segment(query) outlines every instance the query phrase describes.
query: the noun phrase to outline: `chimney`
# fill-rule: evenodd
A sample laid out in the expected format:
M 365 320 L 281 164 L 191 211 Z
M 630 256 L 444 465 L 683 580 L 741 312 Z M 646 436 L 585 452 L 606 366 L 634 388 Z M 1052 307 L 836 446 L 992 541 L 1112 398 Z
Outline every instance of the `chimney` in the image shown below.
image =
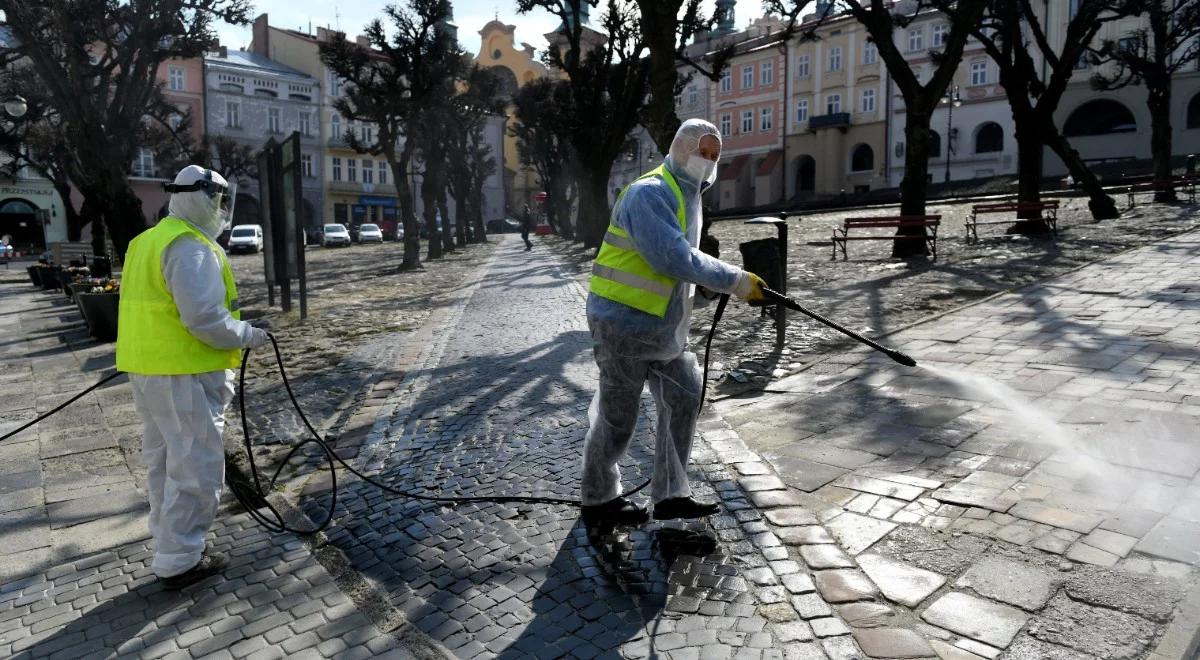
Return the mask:
M 358 45 L 365 48 L 370 48 L 370 39 L 366 36 L 359 35 L 361 36 L 357 36 L 355 40 Z
M 226 59 L 228 58 L 228 51 L 227 46 L 223 45 L 219 45 L 219 54 L 221 58 Z
M 267 13 L 262 13 L 255 18 L 252 28 L 252 39 L 250 48 L 254 52 L 261 55 L 268 56 L 270 52 L 269 37 L 269 25 Z
M 322 27 L 318 26 L 317 30 L 316 39 L 322 42 L 327 42 L 331 40 L 331 35 L 334 33 L 326 27 Z

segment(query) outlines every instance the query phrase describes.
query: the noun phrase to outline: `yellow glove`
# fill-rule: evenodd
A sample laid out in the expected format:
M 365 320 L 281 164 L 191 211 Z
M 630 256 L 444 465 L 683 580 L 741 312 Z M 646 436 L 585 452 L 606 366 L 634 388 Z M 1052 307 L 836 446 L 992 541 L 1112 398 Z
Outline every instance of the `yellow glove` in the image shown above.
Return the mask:
M 768 284 L 761 278 L 753 273 L 746 271 L 749 281 L 748 291 L 738 291 L 739 297 L 752 305 L 759 305 L 764 304 L 768 301 L 763 290 Z

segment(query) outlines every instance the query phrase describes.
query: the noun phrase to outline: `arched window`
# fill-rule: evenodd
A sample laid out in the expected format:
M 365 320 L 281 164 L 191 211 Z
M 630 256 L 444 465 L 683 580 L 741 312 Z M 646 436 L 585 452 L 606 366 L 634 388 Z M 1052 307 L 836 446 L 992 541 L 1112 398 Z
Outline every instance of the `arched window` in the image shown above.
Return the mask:
M 1110 99 L 1096 99 L 1082 104 L 1071 113 L 1064 124 L 1063 135 L 1067 137 L 1095 136 L 1118 133 L 1136 132 L 1137 128 L 1134 116 L 1123 104 Z
M 872 148 L 868 145 L 864 143 L 854 147 L 851 157 L 851 172 L 858 172 L 869 171 L 874 169 L 874 157 Z
M 1192 98 L 1187 107 L 1186 128 L 1191 129 L 1200 128 L 1200 92 Z
M 941 146 L 941 135 L 936 131 L 930 130 L 928 138 L 928 150 L 929 158 L 937 158 L 941 156 L 942 149 Z
M 987 122 L 979 127 L 976 133 L 975 140 L 975 153 L 984 153 L 999 152 L 1003 151 L 1004 134 L 1001 126 L 993 122 Z

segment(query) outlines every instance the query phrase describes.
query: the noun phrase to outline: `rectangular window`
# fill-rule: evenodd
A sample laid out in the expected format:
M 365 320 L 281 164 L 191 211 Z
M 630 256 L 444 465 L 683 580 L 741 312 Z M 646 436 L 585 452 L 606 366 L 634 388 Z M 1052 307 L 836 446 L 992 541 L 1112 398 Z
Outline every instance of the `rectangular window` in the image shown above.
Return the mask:
M 746 134 L 753 132 L 753 113 L 750 109 L 742 112 L 741 127 L 741 133 Z
M 730 70 L 727 70 L 723 72 L 720 85 L 720 91 L 724 93 L 732 92 L 732 74 Z
M 834 46 L 830 48 L 829 54 L 828 67 L 829 71 L 837 71 L 841 69 L 842 65 L 842 48 Z
M 366 184 L 373 184 L 374 180 L 374 166 L 372 161 L 368 159 L 364 159 L 362 162 L 362 182 Z
M 169 66 L 168 86 L 171 91 L 183 91 L 185 83 L 184 78 L 185 73 L 182 67 Z
M 797 77 L 801 79 L 809 78 L 810 74 L 810 56 L 806 54 L 798 55 L 797 62 Z
M 944 46 L 950 32 L 950 25 L 946 23 L 940 23 L 932 27 L 931 45 L 936 48 Z
M 236 102 L 227 101 L 226 106 L 226 123 L 228 128 L 240 128 L 240 104 Z
M 876 64 L 878 57 L 878 47 L 872 42 L 868 42 L 864 45 L 863 60 L 863 64 L 867 65 Z
M 340 115 L 335 113 L 331 116 L 330 133 L 331 140 L 340 140 L 343 138 L 341 126 L 341 120 Z
M 335 156 L 332 160 L 332 166 L 331 170 L 332 174 L 332 180 L 336 182 L 342 181 L 342 163 L 341 158 Z
M 798 100 L 796 108 L 796 119 L 797 123 L 807 122 L 809 118 L 809 100 Z
M 153 177 L 155 173 L 154 154 L 152 150 L 147 148 L 140 148 L 137 157 L 134 162 L 132 170 L 134 175 L 140 177 Z
M 988 74 L 986 61 L 976 61 L 971 63 L 970 75 L 971 85 L 975 86 L 988 84 Z
M 768 131 L 772 130 L 773 124 L 773 107 L 768 106 L 760 109 L 760 131 Z
M 732 133 L 732 114 L 722 114 L 720 121 L 720 129 L 722 136 L 730 136 Z
M 760 84 L 764 86 L 773 85 L 773 61 L 766 61 L 761 64 L 760 71 Z
M 272 133 L 281 133 L 280 124 L 280 110 L 277 108 L 268 108 L 268 131 Z
M 314 175 L 312 154 L 301 154 L 301 167 L 303 176 L 311 179 Z
M 922 50 L 924 47 L 924 35 L 923 28 L 915 28 L 908 31 L 908 51 L 913 52 Z
M 370 124 L 365 122 L 360 125 L 360 139 L 364 144 L 369 145 L 374 142 L 374 133 L 373 126 Z
M 311 136 L 311 131 L 310 114 L 307 112 L 301 112 L 299 115 L 299 130 L 303 136 Z
M 860 112 L 866 113 L 875 112 L 875 89 L 867 89 L 862 91 L 860 103 Z
M 347 159 L 347 180 L 352 183 L 357 182 L 357 159 Z
M 380 185 L 387 185 L 388 179 L 388 164 L 382 161 L 378 163 L 378 181 Z
M 340 96 L 341 82 L 338 76 L 332 71 L 328 71 L 328 86 L 329 96 L 336 97 Z
M 840 94 L 830 94 L 826 96 L 826 114 L 835 114 L 841 112 L 841 98 Z
M 745 90 L 753 87 L 753 65 L 747 65 L 742 68 L 741 85 L 741 89 Z
M 698 99 L 698 95 L 695 86 L 689 86 L 687 90 L 688 100 L 688 105 L 692 107 L 697 106 Z

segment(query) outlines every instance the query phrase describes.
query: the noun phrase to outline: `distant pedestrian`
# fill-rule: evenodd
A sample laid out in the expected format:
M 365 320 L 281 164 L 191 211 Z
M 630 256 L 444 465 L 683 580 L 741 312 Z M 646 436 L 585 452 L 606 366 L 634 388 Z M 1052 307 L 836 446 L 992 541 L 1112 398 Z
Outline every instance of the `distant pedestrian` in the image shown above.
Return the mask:
M 533 217 L 529 207 L 526 203 L 523 208 L 521 219 L 521 235 L 526 247 L 526 251 L 530 251 L 533 245 L 529 239 L 529 235 L 533 228 Z

